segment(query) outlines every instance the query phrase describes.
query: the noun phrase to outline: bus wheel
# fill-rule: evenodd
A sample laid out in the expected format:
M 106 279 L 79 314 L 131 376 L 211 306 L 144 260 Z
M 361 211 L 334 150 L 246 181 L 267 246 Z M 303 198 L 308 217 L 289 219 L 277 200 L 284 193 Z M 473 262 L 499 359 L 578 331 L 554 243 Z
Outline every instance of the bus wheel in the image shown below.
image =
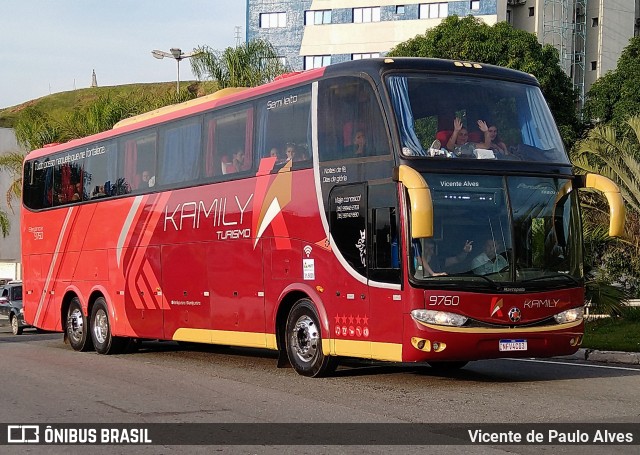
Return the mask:
M 452 371 L 460 369 L 467 365 L 469 361 L 430 361 L 432 362 L 427 362 L 432 368 L 441 371 Z
M 94 347 L 97 353 L 106 355 L 119 353 L 123 351 L 127 343 L 127 339 L 120 337 L 115 337 L 111 335 L 110 326 L 106 302 L 103 297 L 99 297 L 96 301 L 91 312 L 91 335 Z
M 74 297 L 70 303 L 67 314 L 66 329 L 66 335 L 72 348 L 76 351 L 85 351 L 89 350 L 93 347 L 91 337 L 88 330 L 89 326 L 87 318 L 83 314 L 80 302 L 78 298 Z
M 331 373 L 337 365 L 336 357 L 325 356 L 322 351 L 322 341 L 321 330 L 315 308 L 309 299 L 301 299 L 294 306 L 288 316 L 286 326 L 286 347 L 289 360 L 294 369 L 301 375 L 311 377 L 319 377 Z

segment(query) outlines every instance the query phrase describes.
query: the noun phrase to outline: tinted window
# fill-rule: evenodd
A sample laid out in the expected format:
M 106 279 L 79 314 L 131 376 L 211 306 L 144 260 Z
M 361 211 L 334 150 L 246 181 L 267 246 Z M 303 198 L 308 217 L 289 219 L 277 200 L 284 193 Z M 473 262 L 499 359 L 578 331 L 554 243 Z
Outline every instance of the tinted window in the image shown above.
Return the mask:
M 425 74 L 404 75 L 388 77 L 388 86 L 402 141 L 402 153 L 408 156 L 431 156 L 439 158 L 493 159 L 569 163 L 553 119 L 539 87 L 505 81 L 457 76 L 437 76 Z
M 119 139 L 118 144 L 120 158 L 118 165 L 119 171 L 118 180 L 119 184 L 115 190 L 115 194 L 125 194 L 129 192 L 141 192 L 156 185 L 156 135 L 154 131 L 145 130 L 134 134 L 128 135 Z
M 204 160 L 204 169 L 205 177 L 212 177 L 237 174 L 249 170 L 252 166 L 252 146 L 253 112 L 251 108 L 245 107 L 207 115 L 205 121 L 206 146 Z
M 117 187 L 117 149 L 115 141 L 106 141 L 86 147 L 85 154 L 83 174 L 84 192 L 84 200 L 100 198 L 115 195 Z
M 202 135 L 201 116 L 180 122 L 162 126 L 159 130 L 158 177 L 159 183 L 163 185 L 173 185 L 197 180 L 199 175 Z
M 309 87 L 297 89 L 272 95 L 260 101 L 258 108 L 260 122 L 257 149 L 262 157 L 275 157 L 277 162 L 284 162 L 292 159 L 293 163 L 310 160 L 311 156 L 310 125 L 310 116 L 311 96 Z
M 318 133 L 320 161 L 324 161 L 345 158 L 355 158 L 390 154 L 387 132 L 381 110 L 374 89 L 366 79 L 351 77 L 341 77 L 319 81 Z

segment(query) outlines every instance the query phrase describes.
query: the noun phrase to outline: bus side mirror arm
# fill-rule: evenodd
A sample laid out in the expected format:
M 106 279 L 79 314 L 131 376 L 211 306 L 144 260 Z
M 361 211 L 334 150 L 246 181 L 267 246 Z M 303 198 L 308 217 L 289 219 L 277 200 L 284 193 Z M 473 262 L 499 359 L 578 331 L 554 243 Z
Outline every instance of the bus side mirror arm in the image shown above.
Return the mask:
M 408 191 L 411 208 L 411 222 L 410 233 L 412 238 L 433 237 L 433 205 L 430 190 L 422 175 L 412 168 L 405 165 L 400 165 L 394 169 L 394 180 L 402 183 Z
M 610 216 L 609 235 L 613 237 L 623 237 L 626 212 L 622 195 L 618 186 L 613 181 L 606 177 L 599 175 L 590 173 L 585 175 L 576 176 L 576 188 L 589 188 L 597 190 L 603 193 L 609 203 Z

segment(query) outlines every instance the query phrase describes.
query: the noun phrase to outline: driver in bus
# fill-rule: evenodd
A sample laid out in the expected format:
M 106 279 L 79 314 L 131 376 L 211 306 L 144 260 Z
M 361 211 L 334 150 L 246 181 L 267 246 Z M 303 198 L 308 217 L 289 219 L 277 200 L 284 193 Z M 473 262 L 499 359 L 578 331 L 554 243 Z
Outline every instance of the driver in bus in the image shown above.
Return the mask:
M 502 271 L 504 269 L 508 266 L 507 260 L 501 255 L 497 254 L 497 243 L 493 238 L 489 238 L 484 242 L 484 247 L 482 252 L 472 260 L 471 267 L 473 272 L 478 275 L 485 275 Z

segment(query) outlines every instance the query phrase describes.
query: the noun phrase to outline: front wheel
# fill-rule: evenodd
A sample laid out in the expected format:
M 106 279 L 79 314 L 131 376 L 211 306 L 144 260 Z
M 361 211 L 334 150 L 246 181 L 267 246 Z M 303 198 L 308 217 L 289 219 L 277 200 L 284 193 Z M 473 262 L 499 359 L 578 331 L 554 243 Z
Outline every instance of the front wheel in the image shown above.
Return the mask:
M 95 350 L 100 354 L 106 355 L 119 353 L 123 351 L 127 342 L 126 338 L 112 336 L 110 326 L 106 302 L 102 296 L 96 300 L 91 312 L 91 336 Z
M 15 335 L 20 335 L 23 333 L 23 329 L 20 325 L 18 319 L 18 317 L 14 315 L 11 315 L 11 319 L 10 324 L 11 322 L 12 333 Z
M 321 329 L 315 307 L 309 299 L 300 299 L 293 307 L 287 319 L 286 328 L 286 347 L 288 358 L 295 371 L 301 375 L 311 377 L 319 377 L 333 372 L 338 364 L 335 357 L 325 355 L 322 350 L 322 340 Z
M 90 350 L 93 346 L 91 338 L 89 334 L 89 322 L 82 312 L 80 301 L 77 297 L 74 297 L 70 303 L 67 313 L 66 327 L 66 331 L 65 335 L 71 346 L 75 351 L 85 351 Z

